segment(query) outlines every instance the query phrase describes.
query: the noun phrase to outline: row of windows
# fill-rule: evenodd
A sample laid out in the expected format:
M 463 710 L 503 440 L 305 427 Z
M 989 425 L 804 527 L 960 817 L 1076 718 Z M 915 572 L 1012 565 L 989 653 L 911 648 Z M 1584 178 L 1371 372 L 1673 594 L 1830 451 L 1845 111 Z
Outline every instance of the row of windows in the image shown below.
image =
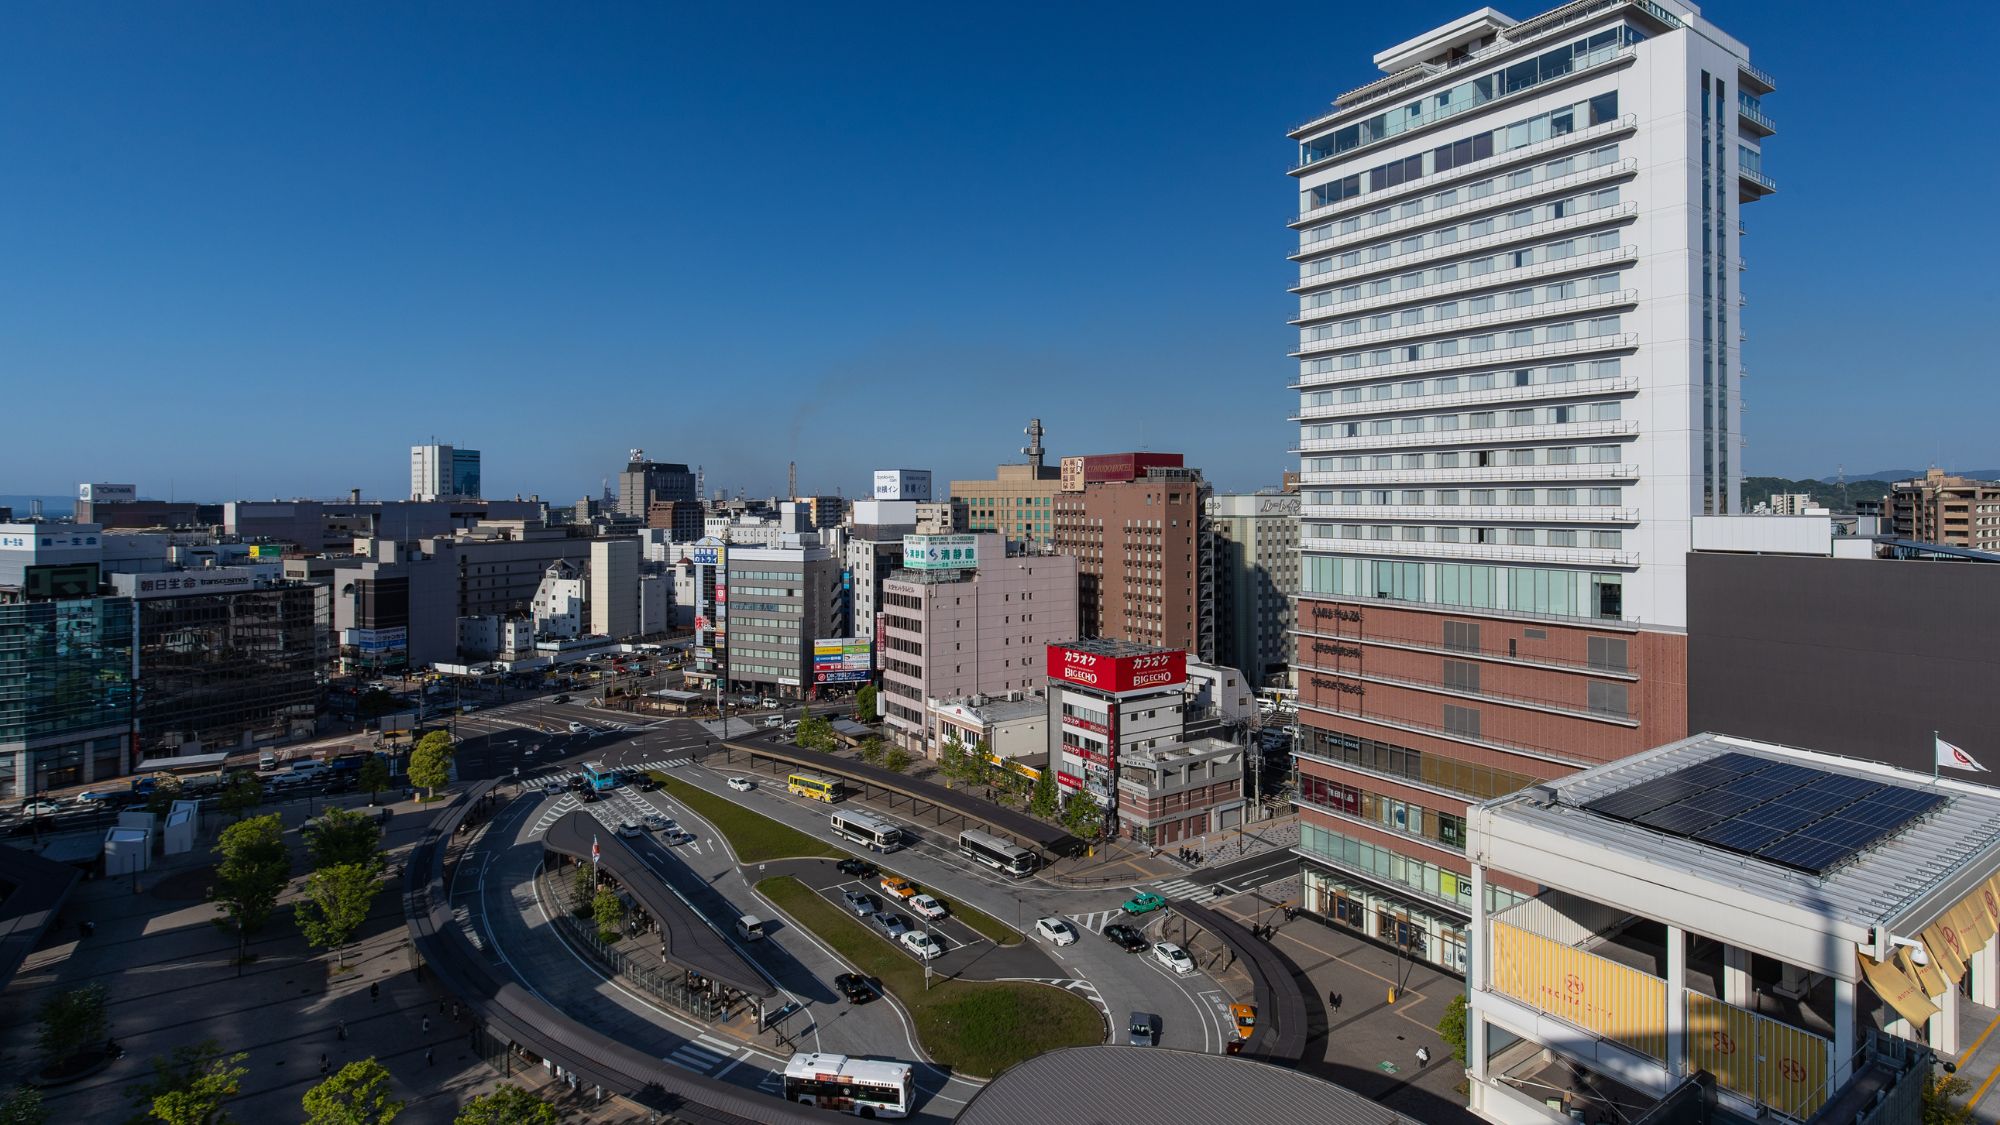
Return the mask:
M 1387 242 L 1312 259 L 1302 264 L 1301 273 L 1302 283 L 1327 273 L 1426 251 L 1507 231 L 1615 206 L 1619 202 L 1620 188 L 1613 186 L 1567 198 L 1515 209 L 1501 215 L 1492 215 Z
M 1307 537 L 1348 540 L 1458 543 L 1537 547 L 1622 549 L 1622 533 L 1618 531 L 1589 531 L 1586 538 L 1574 529 L 1538 529 L 1522 528 L 1398 526 L 1389 525 L 1312 524 L 1304 528 Z
M 1326 367 L 1306 374 L 1354 370 L 1397 363 L 1452 357 L 1460 354 L 1475 355 L 1498 349 L 1510 349 L 1618 335 L 1622 329 L 1620 316 L 1610 316 L 1533 326 L 1500 332 L 1450 338 L 1363 352 L 1355 352 L 1322 360 Z
M 1622 360 L 1616 358 L 1580 363 L 1569 363 L 1466 375 L 1454 375 L 1367 386 L 1305 391 L 1300 394 L 1302 410 L 1333 405 L 1415 398 L 1539 385 L 1558 385 L 1576 381 L 1616 378 L 1620 373 Z
M 1614 163 L 1618 158 L 1618 145 L 1612 144 L 1584 153 L 1565 157 L 1426 196 L 1408 200 L 1393 208 L 1387 207 L 1306 229 L 1300 233 L 1300 249 L 1305 252 L 1324 241 L 1488 197 L 1498 192 L 1515 190 L 1554 180 L 1574 173 Z
M 1589 421 L 1615 421 L 1622 417 L 1622 407 L 1619 402 L 1607 401 L 1448 414 L 1410 416 L 1397 419 L 1379 419 L 1371 421 L 1310 424 L 1302 427 L 1302 437 L 1308 441 L 1398 434 L 1437 433 L 1544 424 L 1555 425 Z M 1327 470 L 1315 460 L 1309 466 L 1320 471 Z
M 1478 468 L 1510 466 L 1571 465 L 1579 463 L 1579 447 L 1546 447 L 1538 449 L 1487 450 L 1389 455 L 1351 456 L 1309 459 L 1306 464 L 1307 471 L 1330 472 Z M 1587 458 L 1583 463 L 1614 464 L 1620 460 L 1620 446 L 1608 445 L 1582 448 L 1581 453 Z M 1329 492 L 1308 492 L 1302 502 L 1309 504 L 1336 504 Z
M 1394 313 L 1382 313 L 1302 329 L 1302 339 L 1308 342 L 1401 328 L 1412 328 L 1505 310 L 1522 309 L 1589 296 L 1618 292 L 1621 287 L 1621 274 L 1613 273 L 1576 279 L 1400 310 Z
M 1455 902 L 1464 910 L 1471 910 L 1471 879 L 1440 867 L 1311 823 L 1301 823 L 1301 848 L 1345 865 L 1351 869 L 1383 882 L 1408 888 L 1434 898 Z
M 1622 618 L 1622 575 L 1477 564 L 1384 560 L 1325 556 L 1302 557 L 1301 593 L 1368 598 L 1580 618 L 1617 620 Z
M 1421 838 L 1462 852 L 1465 844 L 1465 818 L 1307 774 L 1299 778 L 1300 800 L 1374 822 L 1390 830 Z
M 1539 247 L 1463 262 L 1455 262 L 1327 291 L 1335 299 L 1328 303 L 1337 304 L 1455 282 L 1461 279 L 1503 273 L 1549 261 L 1562 260 L 1574 255 L 1577 241 L 1571 240 L 1551 245 L 1561 250 Z M 1621 243 L 1620 231 L 1605 231 L 1590 236 L 1581 243 L 1584 253 L 1596 253 L 1617 249 Z M 1326 294 L 1309 294 L 1302 297 L 1302 307 L 1307 311 L 1325 306 L 1315 301 Z M 1505 277 L 1494 277 L 1493 284 L 1505 281 Z
M 1427 505 L 1450 506 L 1537 506 L 1618 506 L 1622 500 L 1622 489 L 1617 487 L 1586 488 L 1436 489 L 1387 489 L 1345 490 L 1338 493 L 1337 503 L 1350 506 L 1418 506 Z
M 1472 800 L 1483 800 L 1520 790 L 1545 778 L 1432 754 L 1350 734 L 1307 727 L 1305 751 L 1336 762 L 1388 776 L 1407 779 L 1463 795 Z
M 796 582 L 802 577 L 798 571 L 776 571 L 744 570 L 732 567 L 728 569 L 728 579 L 732 584 L 747 580 L 786 580 Z

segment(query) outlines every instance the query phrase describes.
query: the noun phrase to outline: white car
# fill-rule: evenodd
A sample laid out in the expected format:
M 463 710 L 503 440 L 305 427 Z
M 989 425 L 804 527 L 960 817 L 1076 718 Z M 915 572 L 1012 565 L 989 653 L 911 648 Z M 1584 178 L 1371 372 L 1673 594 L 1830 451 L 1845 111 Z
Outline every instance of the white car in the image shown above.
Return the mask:
M 582 723 L 575 721 L 568 722 L 568 730 L 570 734 L 579 734 L 585 732 L 586 728 Z
M 623 821 L 615 831 L 618 836 L 626 838 L 639 838 L 643 834 L 640 826 L 631 821 Z
M 59 806 L 53 802 L 43 801 L 33 801 L 19 806 L 20 815 L 30 817 L 44 817 L 56 815 L 60 810 Z
M 1177 974 L 1184 974 L 1192 971 L 1196 968 L 1193 960 L 1181 946 L 1171 942 L 1158 942 L 1153 947 L 1153 955 L 1156 961 L 1171 969 Z
M 939 919 L 946 916 L 948 910 L 943 903 L 931 895 L 919 893 L 907 900 L 907 904 L 914 912 L 927 919 Z
M 1050 916 L 1036 919 L 1035 928 L 1038 935 L 1057 946 L 1064 946 L 1075 943 L 1078 939 L 1076 930 L 1070 923 L 1059 917 Z
M 921 960 L 928 961 L 943 955 L 944 950 L 929 934 L 923 931 L 912 930 L 903 934 L 898 939 L 903 946 Z
M 726 783 L 731 790 L 742 792 L 749 792 L 755 788 L 755 782 L 748 777 L 730 777 Z

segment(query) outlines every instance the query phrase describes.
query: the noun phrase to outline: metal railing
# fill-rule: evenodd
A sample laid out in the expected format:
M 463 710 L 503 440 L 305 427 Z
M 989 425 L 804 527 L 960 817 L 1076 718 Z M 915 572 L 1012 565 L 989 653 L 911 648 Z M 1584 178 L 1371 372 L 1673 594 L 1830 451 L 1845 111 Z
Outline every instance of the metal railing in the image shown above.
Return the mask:
M 1769 192 L 1775 192 L 1779 189 L 1775 181 L 1760 171 L 1739 165 L 1739 175 Z
M 1517 322 L 1632 305 L 1638 301 L 1637 289 L 1622 289 L 1512 306 L 1416 324 L 1393 325 L 1387 328 L 1302 341 L 1294 355 L 1302 357 L 1322 352 L 1371 347 L 1397 340 L 1502 326 Z
M 1751 77 L 1768 91 L 1775 91 L 1776 87 L 1775 78 L 1765 71 L 1746 60 L 1739 60 L 1738 68 L 1740 72 Z
M 559 909 L 551 915 L 558 928 L 573 945 L 593 957 L 606 970 L 639 987 L 654 997 L 705 1022 L 715 1022 L 726 1018 L 730 1004 L 725 997 L 691 987 L 683 976 L 643 962 L 632 953 L 602 939 L 596 927 L 574 913 L 575 907 L 561 886 L 563 879 L 538 876 Z
M 1624 332 L 1576 339 L 1444 356 L 1300 375 L 1299 382 L 1288 385 L 1287 389 L 1300 390 L 1396 377 L 1423 372 L 1464 368 L 1495 368 L 1517 366 L 1521 360 L 1588 352 L 1632 349 L 1638 346 L 1637 333 Z
M 1301 308 L 1300 313 L 1291 323 L 1295 324 L 1367 312 L 1386 307 L 1395 307 L 1470 290 L 1483 290 L 1515 285 L 1524 280 L 1541 276 L 1586 272 L 1611 263 L 1637 259 L 1637 246 L 1624 245 L 1613 249 L 1592 252 L 1520 267 L 1514 267 L 1485 274 L 1432 283 L 1358 298 L 1353 301 Z
M 1332 452 L 1417 446 L 1502 445 L 1515 443 L 1635 434 L 1638 430 L 1637 420 L 1617 419 L 1511 426 L 1468 427 L 1459 430 L 1365 435 L 1302 441 L 1291 453 Z
M 1776 130 L 1775 123 L 1759 109 L 1739 100 L 1738 107 L 1739 115 L 1753 122 L 1770 134 L 1774 134 Z
M 1394 218 L 1384 223 L 1361 227 L 1352 232 L 1331 234 L 1303 245 L 1289 257 L 1302 258 L 1338 246 L 1353 244 L 1371 236 L 1390 236 L 1412 228 L 1431 225 L 1446 219 L 1503 207 L 1522 200 L 1636 172 L 1636 159 L 1628 157 L 1501 191 L 1482 197 L 1463 200 L 1446 207 Z
M 1576 718 L 1636 726 L 1639 720 L 1635 714 L 1592 710 L 1564 703 L 1481 688 L 1459 688 L 1436 682 L 1426 682 L 1369 673 L 1361 670 L 1325 667 L 1300 661 L 1295 667 L 1299 672 L 1340 676 L 1375 684 L 1444 695 L 1475 701 L 1491 701 L 1505 705 L 1515 705 Z
M 1313 471 L 1301 474 L 1301 483 L 1311 485 L 1341 485 L 1443 483 L 1469 484 L 1520 481 L 1589 480 L 1616 480 L 1637 479 L 1640 474 L 1637 465 L 1612 463 L 1584 463 L 1557 465 L 1468 467 L 1396 470 Z M 1301 506 L 1301 518 L 1312 518 L 1325 506 L 1307 503 Z
M 1622 375 L 1603 378 L 1573 379 L 1566 382 L 1547 382 L 1524 385 L 1505 385 L 1477 391 L 1462 391 L 1437 394 L 1365 399 L 1304 408 L 1288 421 L 1301 422 L 1358 415 L 1395 414 L 1440 408 L 1475 406 L 1494 403 L 1613 394 L 1637 390 L 1637 376 Z
M 1637 201 L 1626 200 L 1615 205 L 1591 208 L 1558 218 L 1544 219 L 1461 242 L 1445 243 L 1402 254 L 1393 252 L 1383 257 L 1301 276 L 1291 290 L 1298 293 L 1380 273 L 1406 271 L 1420 265 L 1448 258 L 1457 258 L 1487 250 L 1496 250 L 1520 242 L 1535 241 L 1568 230 L 1613 222 L 1637 216 Z

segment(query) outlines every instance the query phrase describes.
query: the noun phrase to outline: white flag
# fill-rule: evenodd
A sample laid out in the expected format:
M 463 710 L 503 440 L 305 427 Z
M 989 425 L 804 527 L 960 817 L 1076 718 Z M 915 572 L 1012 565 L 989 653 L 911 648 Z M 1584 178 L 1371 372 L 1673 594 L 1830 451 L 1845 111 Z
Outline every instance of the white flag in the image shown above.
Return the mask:
M 1938 767 L 1980 772 L 1990 772 L 1962 749 L 1934 735 L 1936 747 L 1936 763 Z

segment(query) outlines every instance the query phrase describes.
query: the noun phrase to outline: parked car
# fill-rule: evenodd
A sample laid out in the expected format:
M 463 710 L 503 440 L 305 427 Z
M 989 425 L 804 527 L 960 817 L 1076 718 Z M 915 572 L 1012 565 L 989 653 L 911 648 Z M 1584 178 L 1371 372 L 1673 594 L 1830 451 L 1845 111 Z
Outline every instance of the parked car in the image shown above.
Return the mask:
M 766 729 L 778 728 L 782 727 L 784 723 L 782 716 L 774 714 L 765 717 L 762 724 Z
M 732 790 L 740 792 L 749 792 L 755 788 L 755 782 L 747 777 L 730 777 L 726 784 Z
M 1153 955 L 1155 960 L 1179 974 L 1183 974 L 1193 971 L 1195 967 L 1193 960 L 1180 945 L 1170 942 L 1158 942 L 1153 947 Z
M 1149 941 L 1137 928 L 1123 923 L 1113 923 L 1103 928 L 1103 935 L 1129 953 L 1143 951 L 1149 947 Z
M 907 899 L 919 892 L 916 885 L 906 878 L 888 873 L 880 879 L 880 886 L 883 891 L 897 898 Z
M 947 909 L 941 901 L 930 895 L 919 893 L 907 900 L 909 907 L 922 917 L 934 920 L 947 916 Z
M 1158 1042 L 1160 1020 L 1157 1015 L 1140 1011 L 1133 1011 L 1128 1020 L 1128 1043 L 1132 1046 L 1155 1046 Z
M 1046 916 L 1037 919 L 1034 926 L 1037 935 L 1058 947 L 1073 944 L 1078 940 L 1075 928 L 1066 920 L 1058 917 Z
M 617 835 L 624 838 L 640 838 L 643 833 L 639 825 L 628 820 L 620 823 L 616 831 Z
M 880 904 L 874 896 L 858 891 L 848 891 L 843 894 L 843 899 L 854 913 L 859 917 L 867 917 L 877 912 Z
M 898 939 L 905 933 L 910 932 L 911 928 L 901 916 L 891 912 L 884 911 L 873 914 L 871 921 L 883 931 L 886 936 L 892 939 Z
M 678 832 L 678 825 L 668 818 L 656 813 L 650 813 L 643 816 L 642 822 L 646 830 L 657 833 L 671 829 Z
M 1142 892 L 1122 904 L 1121 909 L 1128 915 L 1142 914 L 1163 908 L 1167 905 L 1167 901 L 1159 895 L 1151 892 Z
M 943 955 L 944 951 L 941 945 L 926 932 L 913 930 L 902 934 L 899 940 L 904 947 L 921 960 L 927 961 Z
M 858 878 L 866 878 L 875 874 L 877 869 L 874 865 L 860 859 L 851 857 L 842 860 L 837 864 L 837 868 L 841 873 Z
M 875 999 L 878 994 L 871 980 L 861 974 L 849 973 L 841 973 L 834 978 L 835 987 L 850 1004 L 863 1004 Z

